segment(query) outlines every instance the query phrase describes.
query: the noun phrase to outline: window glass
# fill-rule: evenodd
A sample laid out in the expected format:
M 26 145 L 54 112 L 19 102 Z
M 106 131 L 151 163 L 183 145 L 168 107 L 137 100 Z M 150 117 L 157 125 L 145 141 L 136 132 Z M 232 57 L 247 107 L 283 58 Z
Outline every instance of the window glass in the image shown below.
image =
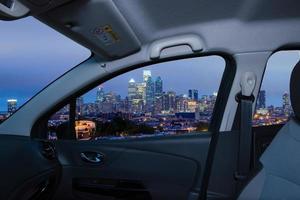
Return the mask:
M 58 137 L 63 135 L 66 134 L 65 131 L 68 131 L 69 122 L 70 114 L 70 108 L 69 104 L 62 108 L 49 118 L 48 123 L 48 139 L 50 140 L 54 140 L 58 139 Z
M 0 122 L 13 113 L 39 91 L 52 81 L 81 62 L 87 59 L 90 55 L 90 51 L 71 40 L 35 19 L 30 17 L 14 21 L 0 21 L 1 32 L 0 42 L 1 46 L 0 51 L 1 68 L 0 79 Z
M 259 93 L 257 101 L 256 108 L 253 120 L 253 126 L 264 126 L 271 125 L 282 124 L 286 123 L 293 114 L 292 108 L 290 104 L 289 85 L 290 76 L 293 69 L 299 60 L 300 56 L 300 51 L 281 51 L 272 55 L 268 61 L 260 92 Z
M 92 139 L 109 139 L 138 138 L 154 136 L 171 135 L 182 134 L 207 131 L 212 115 L 217 95 L 218 90 L 225 66 L 225 60 L 218 56 L 210 56 L 206 57 L 199 57 L 166 62 L 153 65 L 131 71 L 118 76 L 102 84 L 76 99 L 75 135 L 77 139 L 87 140 Z

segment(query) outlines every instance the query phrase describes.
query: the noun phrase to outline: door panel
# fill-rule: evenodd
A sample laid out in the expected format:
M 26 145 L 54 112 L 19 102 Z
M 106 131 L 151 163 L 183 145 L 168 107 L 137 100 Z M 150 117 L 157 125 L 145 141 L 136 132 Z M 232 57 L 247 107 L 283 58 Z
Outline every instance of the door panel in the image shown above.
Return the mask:
M 202 172 L 205 164 L 210 137 L 210 133 L 182 136 L 154 137 L 150 138 L 112 141 L 57 141 L 56 146 L 63 169 L 61 184 L 56 194 L 56 199 L 75 199 L 80 196 L 83 199 L 124 199 L 186 199 L 191 191 L 199 191 Z M 103 155 L 103 161 L 99 163 L 89 163 L 84 160 L 80 156 L 82 152 L 96 152 Z M 128 192 L 129 190 L 134 192 Z
M 236 172 L 237 167 L 238 153 L 239 135 L 239 131 L 230 131 L 224 132 L 219 133 L 219 136 L 214 157 L 214 159 L 211 171 L 210 179 L 208 187 L 208 199 L 235 199 L 234 197 L 236 194 L 236 185 L 237 183 L 234 177 L 234 173 Z
M 55 189 L 59 179 L 60 171 L 60 164 L 56 158 L 55 149 L 50 149 L 53 147 L 50 142 L 48 142 L 37 140 L 32 140 L 30 137 L 20 136 L 0 135 L 0 160 L 1 158 L 0 173 L 1 180 L 0 187 L 0 199 L 26 200 L 29 199 L 35 200 L 40 199 L 50 199 Z
M 277 124 L 279 125 L 260 126 L 253 127 L 254 143 L 254 167 L 259 169 L 259 159 L 265 150 L 269 145 L 272 141 L 273 139 L 279 131 L 284 125 L 285 124 Z

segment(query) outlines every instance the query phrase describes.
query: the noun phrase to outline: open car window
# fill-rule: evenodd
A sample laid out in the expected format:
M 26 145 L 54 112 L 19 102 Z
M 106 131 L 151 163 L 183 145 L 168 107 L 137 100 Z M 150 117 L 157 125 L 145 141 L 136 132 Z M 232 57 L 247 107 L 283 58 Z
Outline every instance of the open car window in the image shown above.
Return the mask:
M 96 139 L 107 139 L 111 140 L 129 138 L 139 138 L 155 136 L 174 135 L 208 131 L 212 116 L 220 84 L 225 67 L 225 62 L 223 58 L 219 56 L 208 56 L 206 57 L 197 57 L 165 62 L 144 67 L 125 73 L 99 85 L 76 99 L 75 113 L 75 121 L 70 123 L 69 111 L 66 106 L 53 115 L 48 121 L 49 139 L 58 139 L 69 132 L 69 127 L 74 128 L 74 138 L 83 140 Z
M 294 67 L 300 59 L 300 51 L 296 50 L 292 50 L 288 51 L 281 51 L 277 52 L 271 56 L 267 64 L 266 70 L 264 76 L 257 100 L 255 112 L 253 119 L 253 126 L 268 126 L 275 125 L 284 124 L 293 116 L 293 112 L 290 101 L 290 90 L 289 86 L 291 73 Z
M 11 115 L 20 107 L 48 84 L 60 76 L 64 73 L 85 60 L 91 55 L 90 51 L 73 41 L 47 26 L 43 24 L 33 17 L 28 17 L 14 21 L 0 21 L 1 31 L 0 44 L 1 42 L 0 58 L 1 62 L 0 89 L 0 123 Z

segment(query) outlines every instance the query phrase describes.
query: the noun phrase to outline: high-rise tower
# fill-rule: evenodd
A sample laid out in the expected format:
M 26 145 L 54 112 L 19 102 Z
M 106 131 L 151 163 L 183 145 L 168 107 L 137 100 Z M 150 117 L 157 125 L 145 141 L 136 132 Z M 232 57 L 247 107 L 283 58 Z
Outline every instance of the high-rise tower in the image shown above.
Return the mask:
M 7 102 L 7 106 L 8 114 L 10 115 L 14 113 L 17 109 L 17 99 L 8 99 Z
M 265 90 L 261 90 L 259 93 L 257 103 L 257 108 L 259 109 L 266 108 L 266 92 Z
M 162 95 L 163 91 L 163 82 L 160 76 L 158 76 L 155 81 L 155 97 L 160 97 Z
M 198 90 L 194 89 L 189 89 L 188 91 L 188 95 L 190 99 L 194 100 L 198 100 Z
M 143 70 L 143 81 L 146 82 L 147 82 L 148 78 L 151 77 L 151 71 L 149 70 Z
M 96 103 L 100 103 L 104 101 L 105 94 L 104 91 L 103 87 L 99 87 L 97 90 L 96 97 Z

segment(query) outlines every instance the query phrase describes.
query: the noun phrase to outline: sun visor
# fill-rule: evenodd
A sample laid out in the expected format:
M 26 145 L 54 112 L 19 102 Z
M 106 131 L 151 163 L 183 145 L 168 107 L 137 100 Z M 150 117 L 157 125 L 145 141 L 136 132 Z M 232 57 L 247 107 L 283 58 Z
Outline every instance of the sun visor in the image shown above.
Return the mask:
M 90 49 L 96 54 L 109 60 L 120 58 L 136 52 L 140 50 L 140 43 L 138 39 L 127 22 L 113 2 L 109 0 L 93 0 L 89 1 L 83 0 L 79 0 L 54 9 L 43 14 L 39 18 L 67 36 Z

